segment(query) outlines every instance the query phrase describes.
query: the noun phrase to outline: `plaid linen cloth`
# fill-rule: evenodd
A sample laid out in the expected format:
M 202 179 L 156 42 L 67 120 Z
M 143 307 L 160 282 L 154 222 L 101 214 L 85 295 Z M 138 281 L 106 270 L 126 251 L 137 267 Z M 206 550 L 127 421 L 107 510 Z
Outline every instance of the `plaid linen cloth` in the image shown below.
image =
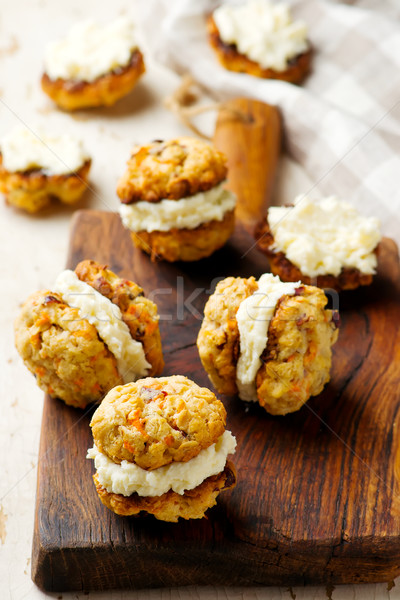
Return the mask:
M 313 182 L 310 190 L 297 190 L 318 197 L 334 194 L 353 204 L 364 214 L 379 217 L 383 234 L 400 242 L 400 3 L 388 0 L 362 0 L 344 3 L 322 0 L 301 0 L 290 2 L 294 17 L 304 19 L 308 25 L 309 38 L 314 49 L 312 72 L 301 86 L 275 81 L 262 80 L 248 75 L 229 72 L 220 65 L 207 40 L 205 16 L 221 2 L 210 0 L 147 0 L 140 8 L 139 19 L 149 48 L 155 59 L 179 73 L 188 72 L 218 100 L 241 96 L 256 98 L 279 107 L 283 116 L 286 152 L 303 167 Z M 288 202 L 292 197 L 278 200 Z

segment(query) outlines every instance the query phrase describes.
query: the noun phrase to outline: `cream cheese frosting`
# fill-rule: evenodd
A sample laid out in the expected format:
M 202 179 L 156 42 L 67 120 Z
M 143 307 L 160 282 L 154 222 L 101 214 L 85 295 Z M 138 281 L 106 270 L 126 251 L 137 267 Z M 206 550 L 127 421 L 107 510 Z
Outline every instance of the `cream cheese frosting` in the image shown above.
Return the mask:
M 131 204 L 120 204 L 120 216 L 125 227 L 134 232 L 145 231 L 168 231 L 173 228 L 184 229 L 193 229 L 204 223 L 214 220 L 221 221 L 227 212 L 234 209 L 236 202 L 236 196 L 224 188 L 224 182 L 205 192 L 200 192 L 189 197 L 174 200 L 164 199 L 156 203 L 142 201 Z
M 227 44 L 234 44 L 239 52 L 257 63 L 264 68 L 270 68 L 280 72 L 287 69 L 289 60 L 308 50 L 307 33 L 307 27 L 303 21 L 292 21 L 289 7 L 285 4 L 273 4 L 265 0 L 252 0 L 238 6 L 223 4 L 212 13 L 222 41 Z
M 134 50 L 137 46 L 136 38 L 132 21 L 126 17 L 121 17 L 106 25 L 102 26 L 92 20 L 86 20 L 73 26 L 65 38 L 48 44 L 45 54 L 44 64 L 46 73 L 50 79 L 77 80 L 91 82 L 103 75 L 117 68 L 127 65 Z
M 88 450 L 87 458 L 93 459 L 100 484 L 109 492 L 129 496 L 136 492 L 139 496 L 159 496 L 170 490 L 182 495 L 187 490 L 193 489 L 202 483 L 207 478 L 222 472 L 225 466 L 228 454 L 234 453 L 236 446 L 236 439 L 229 431 L 225 431 L 216 443 L 201 451 L 197 456 L 186 462 L 173 462 L 167 465 L 151 470 L 145 470 L 133 463 L 124 460 L 119 464 L 115 463 L 108 457 L 99 451 L 96 445 Z
M 124 322 L 119 307 L 113 303 L 107 298 L 95 290 L 88 284 L 81 281 L 72 270 L 64 270 L 57 278 L 53 288 L 55 292 L 59 293 L 65 302 L 70 306 L 77 309 L 81 318 L 85 319 L 95 326 L 100 337 L 116 358 L 118 370 L 125 383 L 134 381 L 140 377 L 146 376 L 151 365 L 147 362 L 142 344 L 131 337 L 128 327 Z
M 318 202 L 311 200 L 307 195 L 300 195 L 295 199 L 293 207 L 271 207 L 268 212 L 268 223 L 274 238 L 274 245 L 270 248 L 277 252 L 283 252 L 290 261 L 305 275 L 312 277 L 328 274 L 338 276 L 343 268 L 354 268 L 365 274 L 372 274 L 376 273 L 377 259 L 374 251 L 381 238 L 380 223 L 377 218 L 363 216 L 351 205 L 333 196 L 325 198 Z
M 257 401 L 256 376 L 262 362 L 260 358 L 267 344 L 269 324 L 275 312 L 278 301 L 284 295 L 294 295 L 301 282 L 282 282 L 279 277 L 271 274 L 263 274 L 258 281 L 258 288 L 253 294 L 242 301 L 236 315 L 240 339 L 240 354 L 237 364 L 236 381 L 240 399 L 247 401 Z
M 71 173 L 80 169 L 89 158 L 81 141 L 68 134 L 58 135 L 49 135 L 40 127 L 35 127 L 35 132 L 23 126 L 18 126 L 0 139 L 0 146 L 4 168 L 11 172 L 22 172 L 32 169 L 40 169 L 50 175 L 58 175 Z

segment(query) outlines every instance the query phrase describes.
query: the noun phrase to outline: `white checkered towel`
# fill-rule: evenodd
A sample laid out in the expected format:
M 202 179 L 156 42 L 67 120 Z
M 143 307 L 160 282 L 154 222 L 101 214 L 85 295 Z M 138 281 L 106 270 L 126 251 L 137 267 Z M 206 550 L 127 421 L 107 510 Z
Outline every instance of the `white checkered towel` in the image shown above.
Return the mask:
M 361 0 L 346 4 L 324 0 L 300 0 L 292 2 L 293 14 L 308 23 L 310 40 L 315 50 L 312 73 L 301 87 L 277 81 L 262 80 L 251 76 L 230 72 L 221 67 L 207 41 L 204 16 L 216 6 L 219 0 L 146 0 L 142 7 L 141 24 L 149 46 L 156 59 L 180 73 L 188 72 L 219 99 L 241 96 L 253 97 L 279 106 L 284 119 L 286 150 L 311 176 L 315 190 L 298 190 L 310 193 L 312 197 L 335 194 L 357 206 L 363 214 L 378 216 L 381 220 L 383 233 L 400 242 L 400 3 L 387 0 Z

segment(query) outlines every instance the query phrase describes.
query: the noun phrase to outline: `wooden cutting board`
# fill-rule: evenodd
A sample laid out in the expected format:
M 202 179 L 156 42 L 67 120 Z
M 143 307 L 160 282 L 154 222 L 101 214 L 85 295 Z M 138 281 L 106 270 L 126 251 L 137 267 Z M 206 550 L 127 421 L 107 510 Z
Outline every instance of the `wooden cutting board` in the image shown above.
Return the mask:
M 397 248 L 391 240 L 384 240 L 379 259 L 379 272 L 371 287 L 340 295 L 339 306 L 342 324 L 333 357 L 332 379 L 320 396 L 311 399 L 300 411 L 284 417 L 272 417 L 257 405 L 248 406 L 235 397 L 223 397 L 228 414 L 227 427 L 237 436 L 237 449 L 234 459 L 238 473 L 237 488 L 220 495 L 217 506 L 209 510 L 207 519 L 176 524 L 164 523 L 149 517 L 125 518 L 113 514 L 99 502 L 92 480 L 93 462 L 84 458 L 92 442 L 89 423 L 93 408 L 83 412 L 45 396 L 43 412 L 32 559 L 32 580 L 46 591 L 88 590 L 195 585 L 293 585 L 313 583 L 344 583 L 390 581 L 400 573 L 400 372 L 400 273 Z M 228 275 L 257 277 L 269 269 L 265 258 L 253 246 L 253 237 L 239 224 L 229 244 L 209 258 L 194 264 L 152 264 L 146 255 L 135 249 L 117 214 L 97 211 L 78 211 L 73 218 L 67 267 L 73 268 L 82 259 L 91 258 L 108 265 L 120 275 L 137 281 L 158 304 L 165 359 L 165 375 L 184 374 L 203 386 L 211 386 L 199 360 L 195 343 L 204 305 L 218 279 Z

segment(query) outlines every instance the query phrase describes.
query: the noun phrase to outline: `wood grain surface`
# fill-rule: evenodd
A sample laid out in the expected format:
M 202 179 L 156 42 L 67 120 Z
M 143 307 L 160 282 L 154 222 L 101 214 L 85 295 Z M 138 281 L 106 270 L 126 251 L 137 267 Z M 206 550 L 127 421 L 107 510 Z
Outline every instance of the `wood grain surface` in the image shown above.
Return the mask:
M 173 586 L 196 584 L 229 585 L 335 583 L 390 580 L 400 573 L 400 529 L 399 360 L 399 268 L 397 248 L 390 240 L 383 241 L 378 275 L 372 287 L 341 295 L 339 308 L 342 322 L 339 339 L 335 347 L 331 381 L 322 394 L 310 400 L 299 412 L 283 417 L 271 417 L 260 406 L 248 406 L 236 398 L 223 398 L 228 412 L 228 426 L 237 437 L 238 446 L 235 458 L 239 480 L 235 490 L 221 494 L 217 506 L 208 511 L 208 519 L 174 524 L 159 522 L 151 517 L 121 518 L 107 510 L 98 500 L 92 480 L 93 464 L 84 457 L 92 442 L 89 427 L 90 414 L 65 406 L 62 402 L 45 397 L 41 440 L 32 566 L 33 580 L 43 589 L 52 591 Z M 254 249 L 242 257 L 252 244 L 252 238 L 239 227 L 230 243 L 212 257 L 196 264 L 152 264 L 146 255 L 134 249 L 116 214 L 83 210 L 74 216 L 68 264 L 72 268 L 80 259 L 91 258 L 109 265 L 113 270 L 140 283 L 159 305 L 167 375 L 182 373 L 202 385 L 209 385 L 198 356 L 195 341 L 204 304 L 217 279 L 229 274 L 258 276 L 268 268 L 264 257 Z
M 223 397 L 228 414 L 228 428 L 237 436 L 237 449 L 234 459 L 239 474 L 236 489 L 220 494 L 218 505 L 207 512 L 208 519 L 174 524 L 160 522 L 151 517 L 122 518 L 109 511 L 99 501 L 92 481 L 93 463 L 84 457 L 92 442 L 89 424 L 92 409 L 83 412 L 45 396 L 40 447 L 31 576 L 38 586 L 49 591 L 88 590 L 194 585 L 291 585 L 313 583 L 341 583 L 389 581 L 400 573 L 400 454 L 399 433 L 400 273 L 397 247 L 388 239 L 381 246 L 378 275 L 371 287 L 329 297 L 332 304 L 339 309 L 342 323 L 334 353 L 331 381 L 320 396 L 310 400 L 300 411 L 284 417 L 272 417 L 257 405 L 248 406 L 235 397 Z M 210 388 L 195 345 L 205 303 L 219 279 L 229 275 L 258 277 L 269 268 L 265 257 L 256 250 L 250 232 L 270 201 L 280 144 L 280 125 L 277 110 L 244 100 L 232 105 L 245 119 L 228 109 L 218 120 L 215 143 L 227 152 L 230 165 L 230 186 L 239 194 L 239 223 L 230 242 L 210 258 L 194 263 L 151 263 L 148 256 L 135 249 L 117 214 L 95 211 L 78 211 L 73 218 L 67 266 L 73 268 L 80 260 L 90 258 L 106 264 L 121 276 L 137 281 L 158 305 L 166 368 L 163 375 L 182 374 Z

